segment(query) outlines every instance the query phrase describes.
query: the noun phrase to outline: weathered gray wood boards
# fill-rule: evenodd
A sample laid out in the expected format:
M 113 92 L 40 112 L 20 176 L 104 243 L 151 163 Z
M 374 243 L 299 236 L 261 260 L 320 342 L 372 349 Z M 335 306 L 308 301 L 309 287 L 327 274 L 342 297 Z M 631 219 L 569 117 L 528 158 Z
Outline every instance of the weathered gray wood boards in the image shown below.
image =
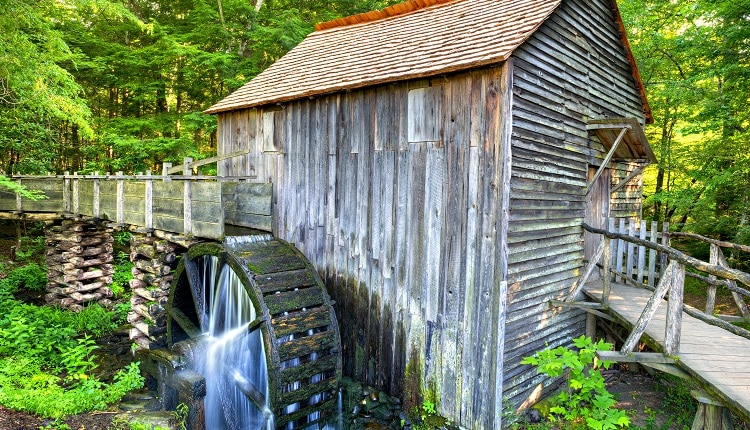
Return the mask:
M 501 377 L 502 324 L 505 293 L 500 283 L 504 266 L 502 230 L 502 184 L 506 155 L 501 137 L 511 135 L 506 125 L 510 63 L 503 68 L 497 67 L 441 78 L 384 86 L 373 89 L 290 103 L 281 111 L 244 110 L 220 116 L 220 151 L 231 151 L 235 130 L 249 130 L 258 178 L 275 183 L 275 234 L 297 245 L 325 276 L 343 325 L 342 338 L 348 373 L 398 392 L 432 387 L 452 416 L 473 417 L 472 427 L 493 428 L 497 401 L 503 396 L 496 380 Z M 431 110 L 432 115 L 409 128 L 410 110 Z M 285 139 L 270 146 L 268 135 Z M 224 165 L 220 173 L 234 173 L 233 166 Z
M 67 175 L 40 177 L 21 177 L 16 179 L 29 189 L 42 191 L 47 199 L 34 201 L 6 191 L 0 192 L 0 210 L 19 213 L 49 212 L 76 216 L 80 215 L 112 221 L 121 225 L 125 224 L 192 236 L 217 239 L 224 236 L 224 223 L 266 230 L 271 230 L 271 184 L 234 182 L 226 178 L 184 176 L 120 175 Z
M 504 372 L 504 394 L 516 404 L 524 401 L 543 378 L 519 363 L 522 358 L 548 345 L 554 347 L 566 343 L 570 337 L 583 334 L 585 323 L 583 313 L 575 309 L 549 308 L 548 299 L 559 298 L 579 273 L 582 263 L 581 228 L 584 212 L 587 171 L 589 166 L 599 166 L 606 151 L 595 141 L 591 141 L 586 129 L 587 119 L 607 117 L 643 117 L 643 104 L 636 90 L 630 66 L 627 62 L 609 1 L 566 0 L 532 37 L 514 53 L 513 148 L 513 170 L 510 206 L 509 253 L 509 294 L 507 314 Z M 639 214 L 640 180 L 637 176 L 620 192 L 614 193 L 609 203 L 613 214 Z M 617 160 L 612 164 L 611 187 L 615 186 L 624 175 L 620 172 L 633 171 L 633 163 Z
M 549 309 L 549 299 L 562 298 L 583 264 L 582 223 L 586 209 L 587 171 L 603 164 L 607 146 L 591 137 L 586 126 L 594 119 L 632 117 L 642 124 L 648 112 L 610 0 L 566 0 L 537 22 L 534 33 L 508 51 L 509 57 L 471 56 L 487 47 L 458 52 L 446 37 L 445 48 L 457 63 L 432 68 L 442 47 L 419 48 L 402 59 L 415 62 L 407 68 L 398 60 L 365 77 L 345 59 L 325 65 L 329 73 L 354 82 L 344 91 L 326 76 L 301 70 L 298 86 L 278 88 L 290 74 L 277 71 L 298 70 L 322 52 L 386 26 L 396 32 L 415 27 L 408 17 L 457 16 L 456 9 L 477 10 L 478 0 L 466 0 L 369 23 L 354 18 L 352 27 L 318 31 L 273 67 L 210 110 L 219 113 L 219 153 L 252 150 L 242 161 L 219 163 L 220 174 L 245 174 L 251 164 L 260 181 L 274 183 L 274 233 L 300 248 L 326 279 L 341 319 L 346 373 L 409 396 L 421 391 L 438 397 L 440 412 L 468 428 L 499 428 L 504 395 L 516 406 L 526 401 L 545 380 L 520 359 L 545 347 L 568 343 L 571 337 L 583 333 L 585 317 L 582 311 Z M 644 160 L 615 160 L 607 166 L 610 192 L 602 194 L 608 205 L 599 214 L 640 215 L 640 178 L 636 169 Z M 358 48 L 369 53 L 351 61 L 379 61 L 385 38 L 381 36 Z M 519 0 L 506 20 L 529 16 L 552 2 L 525 3 Z M 459 19 L 456 38 L 484 35 L 479 45 L 496 36 Z M 453 73 L 471 59 L 484 66 Z M 501 2 L 486 2 L 481 7 L 494 8 Z

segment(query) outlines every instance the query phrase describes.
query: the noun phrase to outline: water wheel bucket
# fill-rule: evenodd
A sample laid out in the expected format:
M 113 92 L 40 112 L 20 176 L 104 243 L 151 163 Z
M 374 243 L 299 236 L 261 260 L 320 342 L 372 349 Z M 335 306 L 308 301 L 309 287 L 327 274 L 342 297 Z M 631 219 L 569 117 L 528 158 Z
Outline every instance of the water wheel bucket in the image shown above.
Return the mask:
M 228 238 L 222 243 L 204 243 L 191 247 L 183 257 L 175 273 L 167 308 L 167 334 L 169 347 L 184 359 L 185 366 L 205 378 L 205 429 L 215 430 L 320 428 L 335 416 L 341 370 L 340 338 L 332 303 L 318 274 L 306 258 L 293 245 L 268 235 Z

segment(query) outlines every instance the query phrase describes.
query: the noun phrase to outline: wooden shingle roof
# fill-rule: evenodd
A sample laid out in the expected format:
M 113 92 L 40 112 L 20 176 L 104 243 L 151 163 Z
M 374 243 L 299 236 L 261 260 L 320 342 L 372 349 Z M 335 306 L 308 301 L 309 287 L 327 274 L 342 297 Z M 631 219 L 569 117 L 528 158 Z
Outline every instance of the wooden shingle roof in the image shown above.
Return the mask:
M 216 113 L 282 102 L 386 83 L 431 76 L 503 62 L 542 25 L 559 5 L 562 0 L 410 0 L 379 11 L 369 12 L 318 24 L 315 31 L 284 56 L 249 82 L 208 109 L 206 113 Z M 643 106 L 647 124 L 653 122 L 644 87 L 632 54 L 616 1 L 611 0 L 612 10 Z
M 473 67 L 502 62 L 541 25 L 559 4 L 560 0 L 411 0 L 401 5 L 396 5 L 379 12 L 367 13 L 322 24 L 301 43 L 251 81 L 210 108 L 206 113 L 214 113 L 280 102 L 344 90 L 468 69 Z

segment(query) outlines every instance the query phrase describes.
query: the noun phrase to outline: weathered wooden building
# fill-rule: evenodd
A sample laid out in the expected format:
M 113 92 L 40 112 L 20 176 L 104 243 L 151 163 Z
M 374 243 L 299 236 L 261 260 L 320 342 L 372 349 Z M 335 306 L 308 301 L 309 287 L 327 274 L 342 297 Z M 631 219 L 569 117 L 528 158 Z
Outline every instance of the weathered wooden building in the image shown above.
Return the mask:
M 580 311 L 549 307 L 549 299 L 563 297 L 583 265 L 584 239 L 581 225 L 585 218 L 595 225 L 604 215 L 638 217 L 640 210 L 640 168 L 654 159 L 640 127 L 652 119 L 615 0 L 414 0 L 382 10 L 325 23 L 278 62 L 207 111 L 218 115 L 220 155 L 250 149 L 246 156 L 219 164 L 219 174 L 257 175 L 257 181 L 274 183 L 274 234 L 295 244 L 319 268 L 335 301 L 344 345 L 345 372 L 414 401 L 415 393 L 437 397 L 440 413 L 469 428 L 499 428 L 504 400 L 518 407 L 538 393 L 542 378 L 520 360 L 538 350 L 566 343 L 584 331 L 585 317 Z

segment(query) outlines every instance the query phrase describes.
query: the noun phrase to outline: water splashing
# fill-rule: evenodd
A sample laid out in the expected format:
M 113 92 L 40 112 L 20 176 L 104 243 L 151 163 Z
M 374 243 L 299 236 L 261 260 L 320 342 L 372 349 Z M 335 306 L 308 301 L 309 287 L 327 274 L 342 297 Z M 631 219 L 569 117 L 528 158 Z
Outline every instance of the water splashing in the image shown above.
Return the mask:
M 202 341 L 205 345 L 205 360 L 197 359 L 193 362 L 194 370 L 204 375 L 206 381 L 205 412 L 207 430 L 230 430 L 272 428 L 273 417 L 268 404 L 268 386 L 265 347 L 260 330 L 249 330 L 250 323 L 257 317 L 256 311 L 237 274 L 226 264 L 219 269 L 218 258 L 206 255 L 201 265 L 204 289 L 200 301 L 196 299 L 196 303 L 204 302 L 205 319 L 201 316 L 201 329 L 205 334 Z

